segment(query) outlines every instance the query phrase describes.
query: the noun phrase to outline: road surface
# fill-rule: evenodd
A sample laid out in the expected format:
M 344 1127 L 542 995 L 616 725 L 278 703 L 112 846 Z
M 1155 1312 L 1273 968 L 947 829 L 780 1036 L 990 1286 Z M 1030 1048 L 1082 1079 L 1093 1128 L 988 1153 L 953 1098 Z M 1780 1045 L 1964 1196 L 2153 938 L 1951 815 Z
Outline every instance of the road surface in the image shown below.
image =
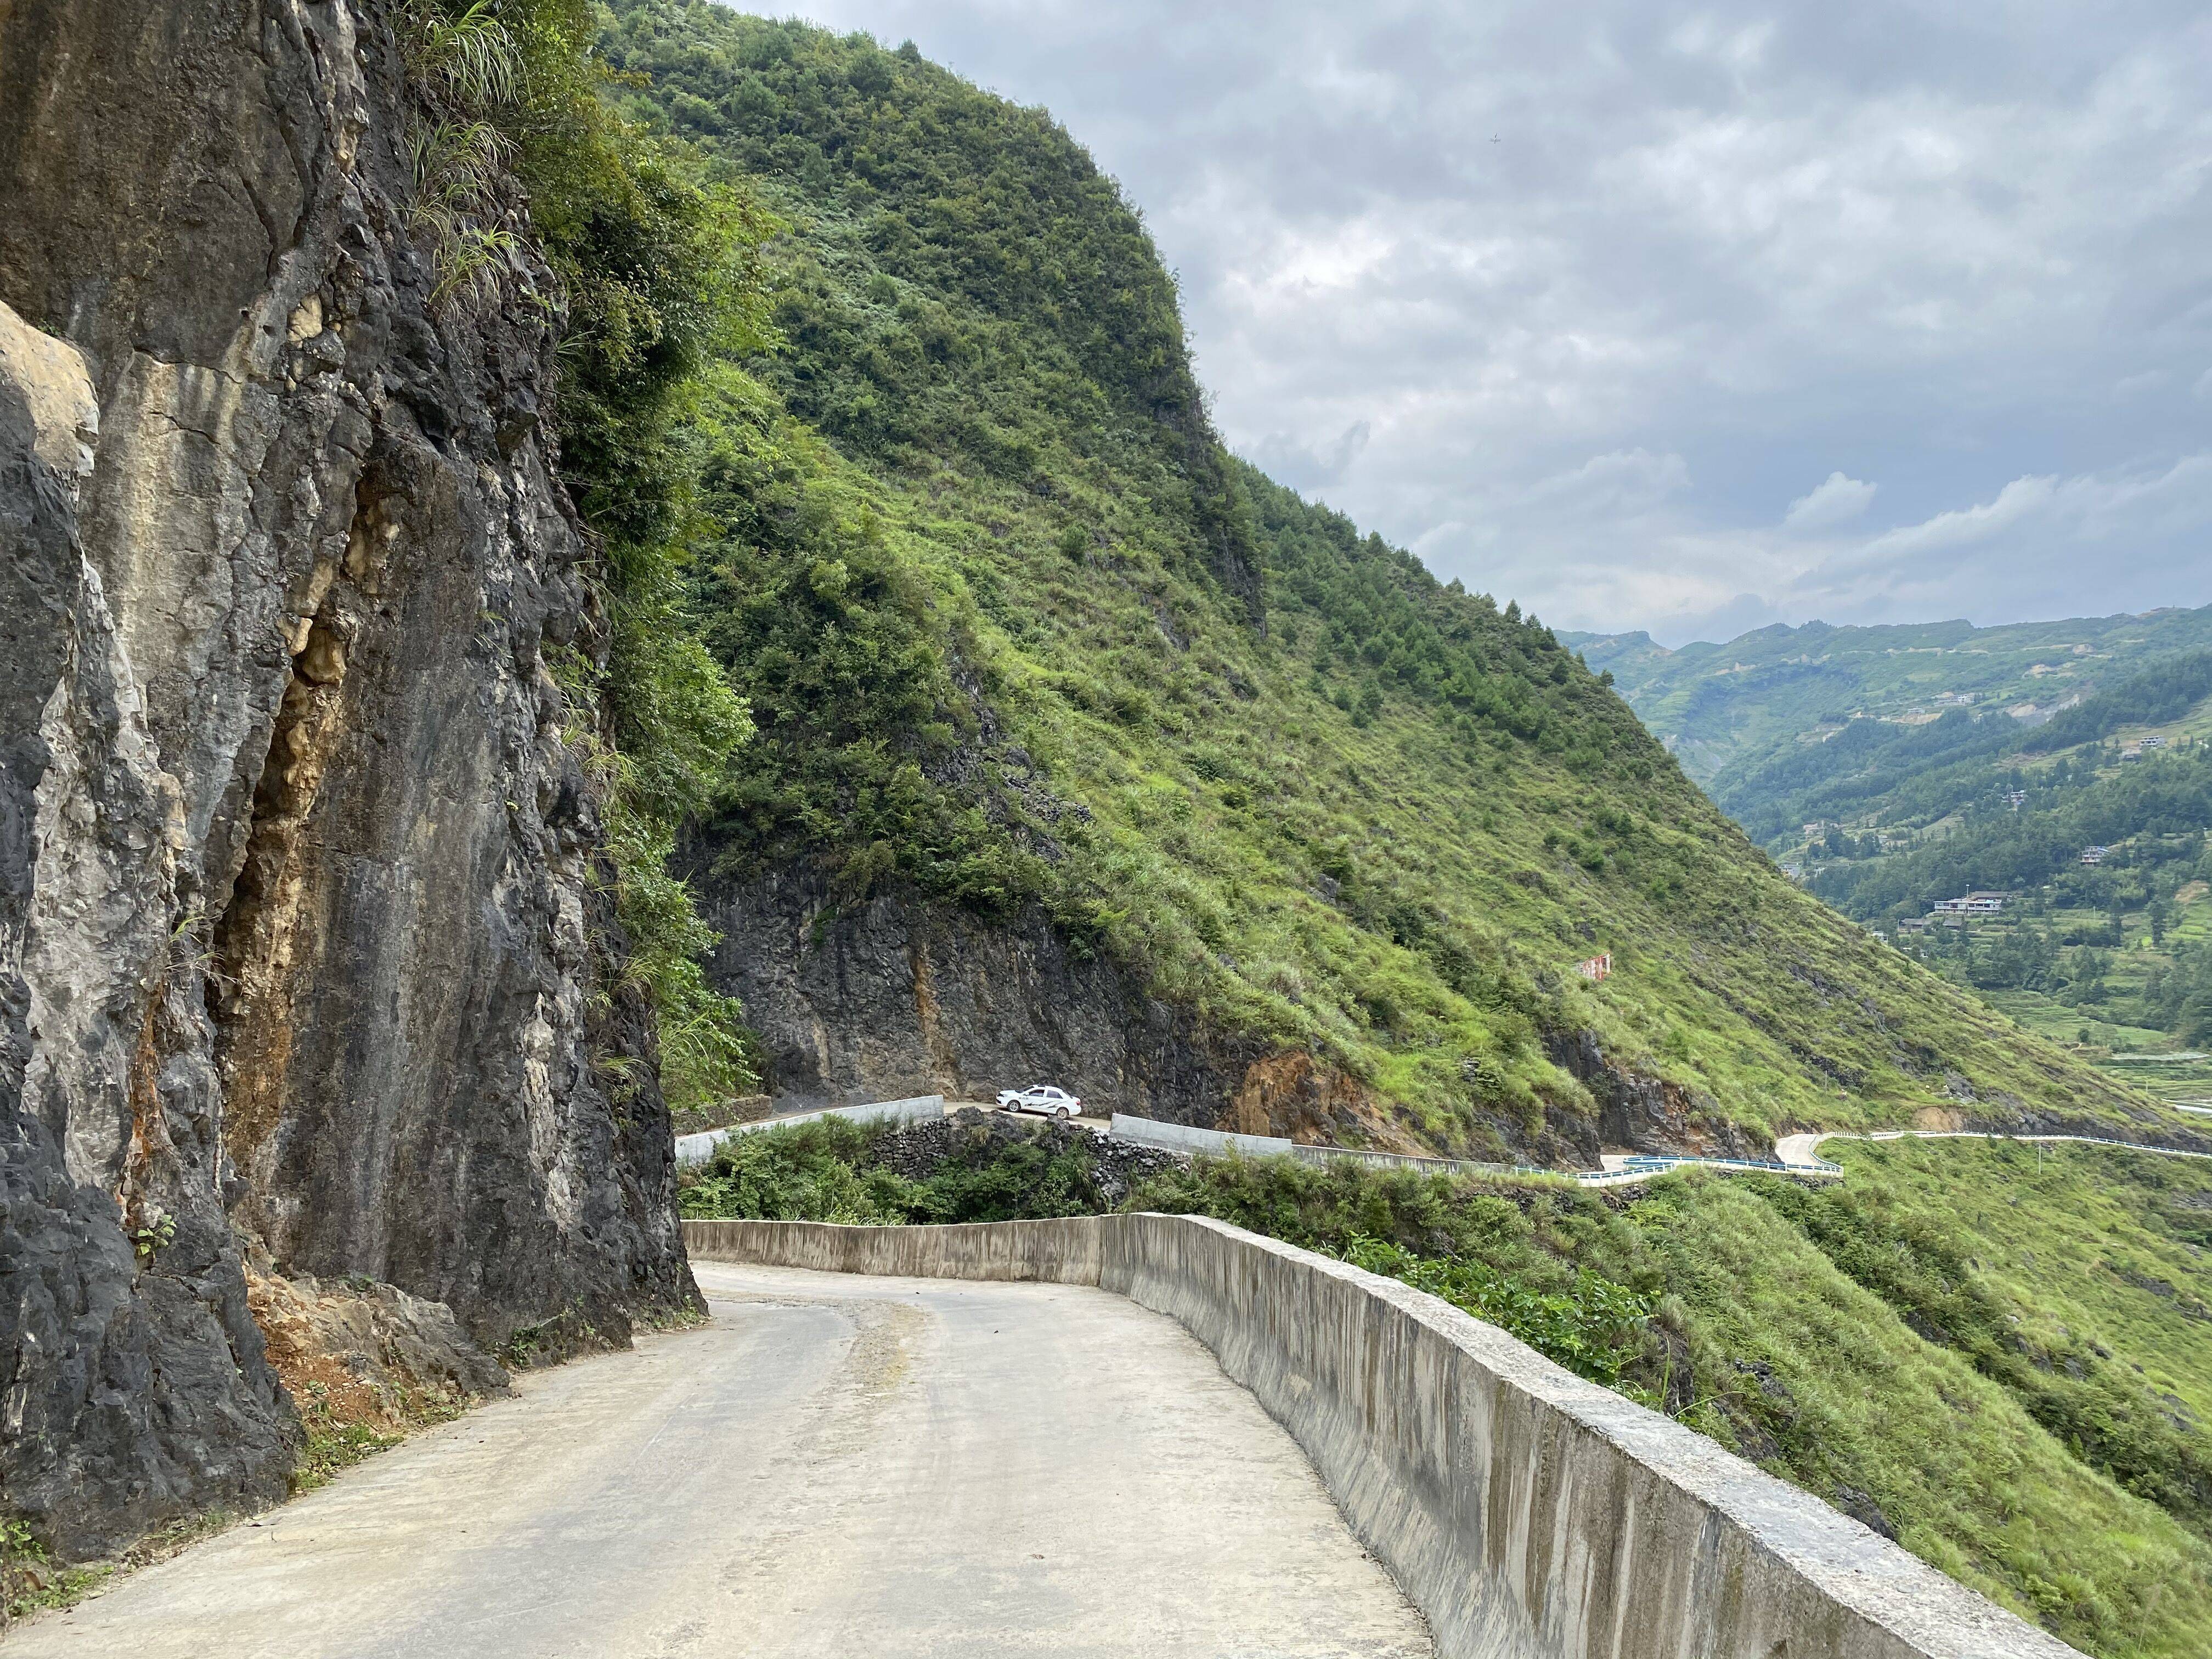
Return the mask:
M 138 1574 L 78 1609 L 24 1627 L 5 1642 L 6 1659 L 919 1659 L 922 1656 L 1427 1656 L 1432 1650 L 1419 1615 L 1353 1539 L 1299 1449 L 1180 1327 L 1107 1291 L 1070 1286 L 870 1279 L 699 1263 L 712 1324 L 521 1378 L 517 1393 L 373 1460 L 324 1489 Z
M 1777 1157 L 1787 1162 L 1808 1162 L 1817 1157 L 1819 1146 L 1827 1139 L 1863 1139 L 1879 1141 L 1907 1139 L 1986 1139 L 2028 1142 L 2089 1144 L 2185 1158 L 2212 1158 L 2212 1153 L 2158 1146 L 2108 1139 L 2066 1134 L 2020 1134 L 1966 1131 L 1894 1130 L 1860 1133 L 1847 1132 L 1806 1132 L 1782 1137 L 1776 1141 Z

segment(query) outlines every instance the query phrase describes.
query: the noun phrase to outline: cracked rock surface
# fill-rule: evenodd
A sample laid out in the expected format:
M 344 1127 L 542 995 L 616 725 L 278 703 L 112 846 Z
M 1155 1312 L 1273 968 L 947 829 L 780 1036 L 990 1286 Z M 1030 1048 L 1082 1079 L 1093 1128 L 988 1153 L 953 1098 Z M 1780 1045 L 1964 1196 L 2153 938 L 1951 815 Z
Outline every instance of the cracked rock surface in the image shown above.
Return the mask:
M 178 1514 L 280 1496 L 298 1429 L 248 1310 L 240 1238 L 256 1235 L 280 1273 L 373 1279 L 446 1306 L 488 1348 L 528 1328 L 550 1349 L 626 1335 L 634 1313 L 694 1298 L 673 1207 L 672 1154 L 642 1005 L 623 985 L 593 783 L 566 744 L 550 653 L 602 648 L 587 580 L 594 556 L 561 485 L 544 423 L 560 301 L 549 273 L 518 252 L 494 295 L 433 305 L 436 270 L 408 232 L 407 96 L 385 8 L 360 0 L 21 0 L 0 42 L 0 1492 L 64 1553 L 94 1553 Z

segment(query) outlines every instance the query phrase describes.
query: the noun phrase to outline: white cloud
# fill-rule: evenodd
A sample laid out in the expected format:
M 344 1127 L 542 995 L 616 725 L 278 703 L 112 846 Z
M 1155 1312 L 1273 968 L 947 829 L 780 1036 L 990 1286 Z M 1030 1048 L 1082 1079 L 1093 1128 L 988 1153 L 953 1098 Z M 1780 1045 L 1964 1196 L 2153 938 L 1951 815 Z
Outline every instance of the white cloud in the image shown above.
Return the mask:
M 1341 482 L 1370 441 L 1372 426 L 1364 420 L 1352 422 L 1334 439 L 1316 446 L 1301 443 L 1293 434 L 1283 432 L 1271 433 L 1254 446 L 1248 459 L 1277 480 L 1304 492 L 1327 489 Z
M 1453 575 L 1565 625 L 1669 629 L 1751 616 L 1899 621 L 1938 611 L 1986 621 L 2212 600 L 2193 461 L 2212 387 L 2211 14 L 2197 0 L 2066 12 L 1908 0 L 1778 9 L 1750 0 L 1465 7 L 1445 0 L 1229 0 L 1202 9 L 1169 0 L 798 0 L 818 21 L 900 39 L 1020 102 L 1045 104 L 1127 189 L 1179 276 L 1200 370 L 1229 441 Z M 1893 530 L 1867 531 L 1874 478 Z
M 1813 533 L 1832 529 L 1862 516 L 1870 506 L 1878 487 L 1872 483 L 1851 479 L 1840 471 L 1835 471 L 1814 489 L 1792 501 L 1784 519 L 1784 528 L 1800 534 Z
M 1577 467 L 1542 479 L 1521 497 L 1523 505 L 1544 503 L 1582 517 L 1600 516 L 1610 520 L 1642 514 L 1690 488 L 1687 465 L 1678 453 L 1656 454 L 1638 448 L 1593 456 Z
M 1985 503 L 1938 514 L 1832 552 L 1791 581 L 1784 605 L 1807 613 L 1838 611 L 1837 621 L 1861 616 L 1987 616 L 1990 593 L 2002 591 L 2018 599 L 2027 615 L 2103 614 L 2212 598 L 2174 581 L 2175 565 L 2143 556 L 2146 548 L 2203 549 L 2212 538 L 2212 452 L 2161 464 L 2124 466 L 2094 474 L 2014 479 Z M 2190 569 L 2202 577 L 2202 556 Z
M 2024 477 L 2008 483 L 1991 501 L 1963 509 L 1940 513 L 1922 522 L 1882 533 L 1868 544 L 1864 556 L 1872 558 L 1931 553 L 1987 540 L 2047 507 L 2057 492 L 2058 479 L 2050 477 Z

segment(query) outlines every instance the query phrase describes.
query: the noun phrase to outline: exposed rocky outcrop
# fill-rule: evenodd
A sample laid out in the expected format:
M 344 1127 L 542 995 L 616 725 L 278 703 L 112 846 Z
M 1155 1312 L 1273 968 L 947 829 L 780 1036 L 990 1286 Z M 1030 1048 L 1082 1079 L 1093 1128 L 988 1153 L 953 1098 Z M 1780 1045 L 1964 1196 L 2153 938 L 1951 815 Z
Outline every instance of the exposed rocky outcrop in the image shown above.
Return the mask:
M 1594 1166 L 1600 1148 L 1638 1152 L 1673 1152 L 1727 1157 L 1765 1156 L 1772 1149 L 1753 1145 L 1740 1127 L 1724 1118 L 1711 1102 L 1668 1080 L 1637 1072 L 1605 1054 L 1594 1031 L 1580 1030 L 1550 1034 L 1547 1048 L 1552 1060 L 1588 1087 L 1599 1109 L 1595 1126 L 1577 1125 L 1577 1146 L 1589 1140 L 1594 1127 L 1595 1145 L 1588 1145 L 1579 1161 Z
M 1152 995 L 1107 959 L 1079 951 L 1038 912 L 1003 925 L 908 894 L 885 891 L 855 907 L 839 907 L 826 877 L 805 866 L 737 884 L 715 878 L 707 848 L 696 848 L 693 879 L 706 919 L 724 936 L 709 969 L 720 988 L 741 999 L 767 1054 L 770 1085 L 786 1110 L 939 1091 L 952 1098 L 987 1098 L 999 1089 L 1049 1080 L 1081 1095 L 1095 1109 L 1317 1142 L 1424 1150 L 1357 1079 L 1310 1056 L 1245 1034 L 1224 1032 Z
M 98 415 L 82 356 L 0 307 L 0 1489 L 10 1510 L 38 1519 L 58 1551 L 92 1553 L 185 1509 L 211 1503 L 252 1507 L 283 1493 L 295 1431 L 246 1306 L 239 1251 L 220 1202 L 211 1031 L 190 962 L 173 945 L 175 873 L 182 840 L 180 791 L 161 767 L 101 579 L 78 536 L 80 492 L 91 472 Z
M 561 738 L 564 704 L 545 665 L 555 648 L 598 649 L 586 542 L 556 477 L 544 424 L 559 297 L 526 252 L 509 253 L 497 297 L 434 302 L 435 266 L 409 237 L 404 78 L 383 8 L 354 0 L 17 0 L 0 34 L 0 1489 L 64 1550 L 80 1553 L 208 1503 L 249 1504 L 281 1492 L 296 1429 L 248 1311 L 237 1228 L 258 1234 L 279 1271 L 381 1280 L 449 1307 L 474 1339 L 494 1347 L 520 1326 L 621 1337 L 635 1309 L 694 1297 L 672 1212 L 672 1156 L 641 1004 L 622 987 L 592 786 Z
M 320 1413 L 333 1421 L 392 1433 L 450 1415 L 477 1398 L 508 1393 L 509 1380 L 504 1369 L 466 1335 L 447 1305 L 369 1281 L 319 1281 L 311 1276 L 284 1277 L 248 1267 L 249 1299 L 273 1365 L 310 1417 Z

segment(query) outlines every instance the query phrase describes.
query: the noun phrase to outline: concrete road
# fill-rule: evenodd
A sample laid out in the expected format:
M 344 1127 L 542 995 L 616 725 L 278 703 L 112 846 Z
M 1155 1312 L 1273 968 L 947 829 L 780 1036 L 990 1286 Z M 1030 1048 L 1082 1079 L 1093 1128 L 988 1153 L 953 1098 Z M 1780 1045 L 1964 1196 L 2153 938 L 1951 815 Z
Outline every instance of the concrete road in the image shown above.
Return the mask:
M 1108 1292 L 1079 1287 L 867 1279 L 701 1263 L 713 1323 L 521 1379 L 519 1393 L 373 1460 L 325 1489 L 139 1574 L 76 1611 L 25 1627 L 4 1644 L 5 1658 L 392 1659 L 821 1656 L 821 1659 L 907 1659 L 910 1656 L 1429 1656 L 1425 1628 L 1380 1566 L 1361 1551 L 1297 1446 L 1181 1328 Z

